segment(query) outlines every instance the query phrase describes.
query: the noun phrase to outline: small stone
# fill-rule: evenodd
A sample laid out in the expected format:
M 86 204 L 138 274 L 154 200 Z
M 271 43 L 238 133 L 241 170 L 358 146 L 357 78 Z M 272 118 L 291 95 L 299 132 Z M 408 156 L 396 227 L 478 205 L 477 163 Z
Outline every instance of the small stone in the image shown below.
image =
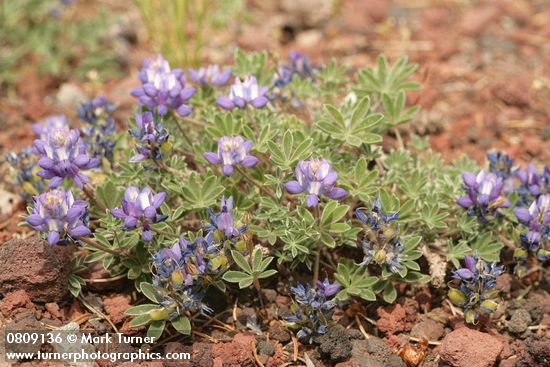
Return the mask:
M 440 339 L 443 335 L 445 331 L 442 324 L 431 319 L 427 319 L 418 323 L 412 328 L 411 332 L 411 336 L 421 339 L 427 339 L 431 341 L 436 341 Z
M 285 326 L 280 322 L 279 321 L 275 321 L 270 324 L 269 330 L 270 338 L 278 341 L 284 344 L 290 341 L 291 337 L 289 332 Z
M 250 344 L 246 345 L 248 341 L 252 343 L 255 339 L 253 335 L 237 334 L 232 342 L 216 344 L 212 347 L 213 365 L 221 367 L 253 367 L 256 365 L 254 357 L 252 352 L 252 348 Z
M 118 324 L 124 321 L 128 317 L 123 313 L 130 307 L 131 297 L 128 295 L 124 295 L 115 295 L 103 298 L 103 302 L 104 308 L 106 312 L 114 323 Z
M 446 335 L 439 348 L 439 355 L 443 361 L 454 367 L 492 367 L 503 348 L 503 343 L 499 340 L 489 334 L 470 329 L 466 327 L 462 327 Z
M 352 346 L 350 337 L 346 329 L 342 326 L 337 324 L 329 329 L 327 333 L 315 339 L 316 342 L 320 345 L 319 347 L 321 354 L 332 362 L 339 362 L 348 358 L 351 354 Z
M 281 344 L 277 343 L 275 347 L 275 350 L 273 356 L 269 358 L 266 364 L 267 367 L 279 367 L 283 365 L 287 362 L 287 357 L 285 356 L 283 348 Z
M 510 320 L 506 322 L 506 326 L 509 331 L 516 334 L 521 334 L 526 331 L 528 327 L 532 322 L 530 314 L 527 309 L 517 309 L 512 312 Z
M 11 292 L 5 295 L 4 299 L 0 303 L 0 311 L 5 317 L 9 317 L 17 313 L 24 311 L 31 311 L 35 309 L 34 305 L 31 300 L 28 294 L 23 290 L 16 290 L 18 291 Z
M 45 242 L 34 239 L 21 240 L 13 239 L 0 246 L 0 262 L 3 268 L 0 274 L 0 293 L 5 294 L 18 290 L 24 290 L 34 302 L 60 302 L 68 293 L 68 278 L 71 270 L 70 261 L 72 248 L 66 247 L 52 247 Z
M 367 340 L 353 340 L 351 358 L 347 361 L 336 364 L 335 367 L 385 367 L 389 366 L 396 367 L 407 367 L 400 357 L 392 353 L 391 349 L 386 345 L 382 339 L 372 336 Z
M 193 343 L 192 350 L 192 363 L 193 367 L 213 366 L 213 361 L 212 350 L 213 344 L 203 342 Z
M 550 359 L 550 341 L 546 338 L 533 336 L 526 339 L 524 345 L 524 351 L 522 359 L 518 362 L 517 367 L 543 366 L 548 366 Z
M 379 330 L 389 335 L 398 333 L 406 330 L 406 319 L 407 315 L 405 309 L 399 304 L 395 304 L 393 305 L 384 307 L 380 307 L 376 310 L 379 317 L 377 321 L 377 326 Z
M 60 309 L 58 304 L 56 303 L 46 303 L 44 306 L 46 309 L 50 314 L 52 316 L 55 318 L 60 319 L 61 317 Z
M 270 303 L 274 303 L 277 297 L 277 293 L 275 290 L 271 289 L 262 289 L 261 291 L 266 300 Z
M 60 87 L 56 95 L 56 100 L 60 107 L 71 109 L 75 109 L 82 103 L 86 101 L 86 96 L 84 92 L 77 86 L 73 84 L 67 83 L 63 83 Z

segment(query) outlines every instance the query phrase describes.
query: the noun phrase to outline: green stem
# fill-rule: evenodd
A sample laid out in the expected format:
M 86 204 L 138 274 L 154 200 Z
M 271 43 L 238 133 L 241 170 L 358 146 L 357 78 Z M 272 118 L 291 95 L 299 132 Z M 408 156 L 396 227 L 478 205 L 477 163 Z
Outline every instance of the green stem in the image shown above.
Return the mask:
M 314 289 L 319 278 L 320 259 L 321 255 L 322 244 L 320 240 L 317 243 L 317 249 L 314 262 L 313 275 L 312 284 L 312 286 Z M 320 225 L 320 217 L 319 208 L 317 205 L 314 210 L 315 220 L 316 218 L 316 223 L 319 228 Z
M 100 211 L 104 212 L 107 208 L 104 206 L 98 201 L 96 196 L 94 192 L 96 190 L 89 184 L 85 184 L 82 189 L 84 193 L 90 200 Z
M 279 201 L 278 200 L 274 193 L 273 193 L 267 189 L 262 185 L 256 181 L 243 170 L 240 166 L 236 165 L 234 167 L 241 175 L 246 181 L 260 189 L 260 191 L 267 195 L 272 199 L 275 201 Z
M 125 253 L 121 251 L 117 251 L 107 247 L 100 244 L 92 238 L 86 237 L 78 237 L 77 240 L 81 241 L 94 248 L 101 251 L 111 254 L 115 256 L 121 256 L 125 255 Z

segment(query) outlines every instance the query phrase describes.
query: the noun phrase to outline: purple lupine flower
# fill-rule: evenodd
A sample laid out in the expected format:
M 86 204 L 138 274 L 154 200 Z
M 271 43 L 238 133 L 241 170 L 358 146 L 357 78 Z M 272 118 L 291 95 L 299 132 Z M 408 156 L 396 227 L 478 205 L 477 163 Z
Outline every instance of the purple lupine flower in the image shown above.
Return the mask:
M 514 191 L 514 176 L 512 172 L 513 160 L 509 156 L 504 153 L 500 152 L 493 153 L 487 153 L 487 159 L 489 162 L 489 171 L 495 174 L 503 179 L 503 193 L 507 195 Z
M 157 214 L 157 211 L 165 200 L 166 196 L 166 192 L 161 192 L 157 194 L 153 194 L 152 190 L 148 186 L 141 190 L 134 186 L 130 186 L 125 190 L 124 197 L 121 201 L 121 208 L 116 208 L 111 210 L 111 214 L 116 218 L 124 220 L 123 229 L 127 231 L 141 227 L 142 231 L 142 238 L 144 242 L 152 242 L 153 234 L 150 225 L 165 220 L 168 216 Z
M 464 308 L 464 315 L 467 322 L 474 323 L 482 312 L 487 313 L 492 313 L 497 309 L 498 291 L 493 289 L 496 287 L 496 278 L 504 272 L 504 267 L 490 262 L 485 262 L 477 256 L 466 256 L 464 259 L 465 267 L 457 270 L 453 274 L 453 279 L 448 292 L 448 296 L 452 303 L 456 305 Z
M 488 222 L 488 216 L 499 215 L 499 208 L 507 208 L 511 205 L 508 199 L 501 195 L 503 187 L 503 179 L 492 173 L 488 173 L 482 170 L 476 175 L 467 172 L 463 173 L 464 188 L 467 195 L 457 200 L 457 204 L 468 210 L 468 215 L 476 215 L 479 220 L 484 223 Z
M 175 69 L 171 70 L 167 61 L 159 54 L 155 60 L 146 60 L 138 76 L 142 83 L 142 86 L 132 90 L 131 94 L 139 99 L 140 103 L 152 111 L 156 111 L 161 116 L 166 115 L 170 109 L 174 110 L 182 117 L 189 116 L 193 110 L 187 104 L 188 100 L 192 97 L 195 92 L 194 88 L 186 86 L 186 79 L 182 69 Z
M 89 178 L 80 171 L 97 167 L 100 163 L 97 158 L 90 158 L 83 143 L 80 139 L 79 131 L 75 129 L 62 128 L 49 132 L 44 139 L 35 140 L 34 145 L 35 149 L 41 156 L 37 164 L 43 169 L 37 173 L 41 178 L 50 180 L 49 187 L 56 188 L 60 186 L 65 178 L 72 178 L 75 184 L 81 189 L 84 183 L 89 182 Z
M 322 293 L 325 297 L 330 297 L 336 295 L 336 294 L 341 287 L 339 284 L 335 283 L 330 283 L 327 277 L 323 282 L 322 282 L 318 280 L 316 284 L 316 285 L 318 292 Z
M 163 156 L 163 146 L 167 141 L 169 137 L 169 132 L 165 129 L 162 121 L 156 123 L 152 112 L 147 111 L 141 114 L 136 115 L 135 121 L 137 128 L 130 130 L 131 135 L 140 140 L 141 144 L 138 145 L 137 149 L 138 153 L 130 159 L 130 162 L 140 162 L 149 159 L 158 160 L 162 160 Z
M 253 75 L 245 78 L 244 83 L 236 76 L 235 81 L 231 87 L 229 96 L 219 96 L 216 101 L 218 105 L 224 109 L 229 110 L 236 108 L 244 109 L 248 103 L 254 107 L 254 108 L 261 109 L 270 101 L 265 95 L 269 88 L 258 86 L 256 78 Z
M 532 163 L 530 163 L 525 170 L 516 170 L 516 177 L 520 180 L 522 187 L 518 191 L 520 195 L 530 195 L 536 197 L 541 193 L 542 179 L 538 172 L 536 166 Z
M 203 156 L 209 163 L 217 165 L 223 165 L 223 172 L 225 176 L 231 176 L 235 165 L 239 164 L 246 168 L 251 168 L 258 164 L 259 160 L 257 157 L 250 155 L 251 146 L 253 142 L 249 140 L 245 141 L 241 136 L 237 136 L 231 137 L 225 136 L 219 139 L 217 153 L 213 152 L 206 152 Z
M 305 191 L 307 194 L 306 202 L 308 207 L 313 207 L 317 206 L 321 195 L 327 196 L 331 199 L 336 200 L 340 199 L 346 196 L 347 192 L 343 189 L 335 186 L 338 175 L 332 168 L 331 164 L 327 160 L 312 159 L 307 161 L 299 161 L 295 171 L 297 181 L 290 181 L 284 184 L 285 189 L 292 194 L 297 194 Z
M 210 217 L 210 224 L 205 227 L 205 231 L 209 232 L 215 230 L 222 232 L 226 238 L 231 239 L 239 236 L 247 231 L 247 226 L 243 226 L 239 228 L 235 228 L 235 222 L 232 214 L 233 204 L 233 197 L 231 196 L 226 201 L 225 196 L 222 196 L 220 207 L 220 213 L 215 213 L 210 207 L 208 210 Z
M 527 233 L 520 234 L 520 246 L 514 252 L 514 257 L 518 263 L 515 269 L 516 274 L 522 276 L 526 269 L 527 261 L 529 255 L 533 255 L 542 261 L 546 261 L 550 260 L 550 251 L 546 249 L 546 245 L 550 243 L 550 194 L 543 194 L 533 201 L 529 208 L 516 208 L 514 212 L 519 222 L 530 229 Z
M 81 200 L 75 200 L 71 191 L 57 190 L 52 190 L 34 197 L 34 206 L 31 214 L 27 217 L 27 221 L 32 228 L 40 232 L 48 232 L 47 240 L 51 246 L 64 241 L 68 235 L 75 238 L 88 236 L 92 233 L 85 223 L 87 216 L 87 212 L 88 202 Z
M 39 138 L 43 140 L 47 139 L 47 136 L 54 131 L 65 129 L 69 129 L 69 125 L 67 119 L 65 115 L 54 115 L 46 118 L 39 122 L 33 124 L 32 128 Z
M 222 71 L 218 65 L 210 65 L 207 67 L 202 67 L 198 70 L 192 69 L 188 69 L 188 74 L 190 79 L 195 83 L 204 86 L 213 86 L 217 87 L 226 85 L 231 76 L 231 70 Z

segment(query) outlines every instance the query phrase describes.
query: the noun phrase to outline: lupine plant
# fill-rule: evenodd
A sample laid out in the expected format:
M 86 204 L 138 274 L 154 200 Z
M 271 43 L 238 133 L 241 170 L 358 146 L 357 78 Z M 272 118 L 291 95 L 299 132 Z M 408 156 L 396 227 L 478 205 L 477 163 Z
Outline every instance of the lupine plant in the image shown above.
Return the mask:
M 291 65 L 277 65 L 264 53 L 247 54 L 238 50 L 233 65 L 187 70 L 194 87 L 189 86 L 183 69 L 172 68 L 162 56 L 146 61 L 137 77 L 142 85 L 131 93 L 136 97 L 136 113 L 120 132 L 112 131 L 113 107 L 102 98 L 80 107 L 79 117 L 87 125 L 80 131 L 63 117 L 37 125 L 38 141 L 20 157 L 12 156 L 13 165 L 22 169 L 15 179 L 32 185 L 34 198 L 26 222 L 53 246 L 72 242 L 82 246 L 85 254 L 72 271 L 71 292 L 78 295 L 83 285 L 76 272 L 84 265 L 100 261 L 113 277 L 128 277 L 150 302 L 127 310 L 134 318 L 130 326 L 149 325 L 149 335 L 158 337 L 169 324 L 186 335 L 212 314 L 209 296 L 216 288 L 233 298 L 237 289 L 259 288 L 281 271 L 296 285 L 296 272 L 311 274 L 311 285 L 300 285 L 290 290 L 297 302 L 287 323 L 305 343 L 330 328 L 336 302 L 344 309 L 349 301 L 394 303 L 398 295 L 397 282 L 413 288 L 438 279 L 429 263 L 434 256 L 457 267 L 463 259 L 467 267 L 455 271 L 449 294 L 452 302 L 465 308 L 467 321 L 474 322 L 480 312 L 495 309 L 494 280 L 504 269 L 498 264 L 503 247 L 515 252 L 517 276 L 533 271 L 533 261 L 548 261 L 550 172 L 546 167 L 540 174 L 534 165 L 521 170 L 504 154 L 491 152 L 487 169 L 464 157 L 449 165 L 429 149 L 427 140 L 413 135 L 404 140 L 399 126 L 412 120 L 419 107 L 406 105 L 407 93 L 420 87 L 410 78 L 416 67 L 403 57 L 391 66 L 385 57 L 379 57 L 375 66 L 362 68 L 355 75 L 333 60 L 324 66 L 313 67 L 303 54 L 291 54 Z M 235 84 L 226 85 L 229 69 Z M 325 273 L 333 280 L 317 281 Z M 293 98 L 275 98 L 277 92 Z M 381 147 L 384 139 L 395 142 Z

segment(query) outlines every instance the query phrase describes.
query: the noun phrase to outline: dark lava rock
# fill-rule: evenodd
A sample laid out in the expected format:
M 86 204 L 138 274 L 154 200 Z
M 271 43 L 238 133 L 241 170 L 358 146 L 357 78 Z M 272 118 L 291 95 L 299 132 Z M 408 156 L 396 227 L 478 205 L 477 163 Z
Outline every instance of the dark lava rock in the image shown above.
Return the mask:
M 530 313 L 525 309 L 516 309 L 511 312 L 511 316 L 510 320 L 506 322 L 506 326 L 509 331 L 516 334 L 521 334 L 525 332 L 532 321 Z
M 544 313 L 545 300 L 543 295 L 535 293 L 529 295 L 528 299 L 513 300 L 508 303 L 507 309 L 507 313 L 511 316 L 515 310 L 522 309 L 528 311 L 531 317 L 532 321 L 536 323 L 541 320 Z
M 518 362 L 517 367 L 547 366 L 550 366 L 550 340 L 547 338 L 542 338 L 533 336 L 526 339 L 524 346 L 524 354 L 521 360 Z
M 2 268 L 0 275 L 0 293 L 5 294 L 18 290 L 24 290 L 31 298 L 33 302 L 42 302 L 47 303 L 60 301 L 68 294 L 68 278 L 71 270 L 70 259 L 71 248 L 63 247 L 52 247 L 44 241 L 13 239 L 0 246 L 0 261 Z
M 329 329 L 327 333 L 315 339 L 315 341 L 320 344 L 319 348 L 323 357 L 333 362 L 339 362 L 348 358 L 351 354 L 352 347 L 351 338 L 346 329 L 342 325 L 337 325 Z
M 264 340 L 260 340 L 257 345 L 257 350 L 260 355 L 264 355 L 270 357 L 274 355 L 275 351 L 275 345 L 272 343 L 268 341 Z
M 395 367 L 407 367 L 400 357 L 392 353 L 389 347 L 385 344 L 383 340 L 372 336 L 367 340 L 352 340 L 352 352 L 351 357 L 348 361 L 336 364 L 336 367 L 386 367 L 390 366 Z

